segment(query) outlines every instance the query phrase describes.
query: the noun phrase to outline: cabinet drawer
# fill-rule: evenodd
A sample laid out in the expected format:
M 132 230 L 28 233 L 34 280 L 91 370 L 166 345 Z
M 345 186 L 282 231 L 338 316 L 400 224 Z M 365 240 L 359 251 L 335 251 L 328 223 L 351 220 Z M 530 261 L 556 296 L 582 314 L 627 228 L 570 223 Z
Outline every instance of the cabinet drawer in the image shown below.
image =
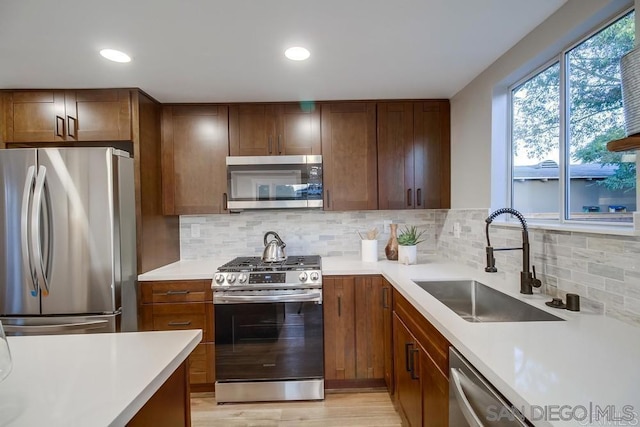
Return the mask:
M 207 322 L 206 303 L 180 303 L 178 304 L 161 304 L 153 305 L 152 311 L 153 319 L 153 330 L 197 329 L 203 329 L 203 340 L 206 340 L 210 327 Z
M 169 281 L 147 282 L 140 282 L 141 296 L 141 301 L 143 304 L 154 303 L 168 303 L 197 302 L 212 301 L 211 282 L 203 280 L 195 281 Z

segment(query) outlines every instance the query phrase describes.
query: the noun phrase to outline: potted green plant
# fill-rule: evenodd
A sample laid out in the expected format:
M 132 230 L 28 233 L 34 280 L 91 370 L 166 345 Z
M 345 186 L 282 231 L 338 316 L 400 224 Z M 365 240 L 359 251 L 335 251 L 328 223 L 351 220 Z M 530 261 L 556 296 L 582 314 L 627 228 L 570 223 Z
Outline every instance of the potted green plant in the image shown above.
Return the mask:
M 405 226 L 398 236 L 398 262 L 406 264 L 416 264 L 417 260 L 417 245 L 425 240 L 422 237 L 425 231 L 424 230 L 420 230 L 415 226 Z

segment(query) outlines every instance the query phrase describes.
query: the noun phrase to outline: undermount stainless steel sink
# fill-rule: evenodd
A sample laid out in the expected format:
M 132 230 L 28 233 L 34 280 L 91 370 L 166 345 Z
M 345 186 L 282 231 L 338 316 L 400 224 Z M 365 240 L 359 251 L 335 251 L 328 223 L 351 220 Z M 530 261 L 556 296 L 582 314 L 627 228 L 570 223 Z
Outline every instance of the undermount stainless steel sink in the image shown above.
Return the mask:
M 565 320 L 532 306 L 474 280 L 440 280 L 438 281 L 413 281 L 418 285 L 452 310 L 463 319 L 470 322 L 515 322 L 538 321 L 560 321 Z

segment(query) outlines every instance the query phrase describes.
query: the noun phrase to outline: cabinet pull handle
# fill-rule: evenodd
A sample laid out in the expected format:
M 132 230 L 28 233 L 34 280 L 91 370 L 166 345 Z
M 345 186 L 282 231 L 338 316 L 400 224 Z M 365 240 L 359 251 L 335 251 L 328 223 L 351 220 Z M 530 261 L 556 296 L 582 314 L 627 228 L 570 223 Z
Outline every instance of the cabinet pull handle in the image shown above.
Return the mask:
M 327 198 L 327 208 L 330 208 L 331 206 L 330 190 L 326 190 Z
M 416 365 L 414 359 L 414 355 L 420 351 L 417 349 L 413 349 L 409 350 L 410 355 L 411 367 L 411 378 L 414 380 L 418 380 L 419 378 L 420 377 L 415 374 L 415 369 Z
M 338 316 L 341 317 L 341 296 L 339 296 L 337 297 L 338 301 L 337 299 L 338 307 Z
M 417 196 L 416 194 L 417 200 L 416 199 L 417 206 L 421 206 L 422 204 L 421 190 L 419 187 L 417 190 Z
M 229 210 L 228 209 L 228 196 L 226 192 L 224 193 L 223 194 L 222 209 L 225 211 Z
M 407 191 L 407 206 L 412 206 L 412 190 L 410 187 Z
M 68 135 L 73 138 L 77 138 L 77 122 L 76 118 L 73 117 L 68 115 L 67 117 L 68 131 Z M 71 121 L 73 121 L 73 127 L 71 122 Z
M 190 291 L 186 290 L 183 290 L 179 291 L 168 291 L 167 290 L 166 295 L 185 295 L 190 293 Z
M 277 146 L 278 154 L 282 154 L 281 143 L 281 135 L 279 134 L 277 138 Z
M 170 321 L 168 324 L 168 326 L 187 326 L 191 324 L 191 321 L 184 321 L 180 322 L 176 321 Z
M 405 367 L 407 372 L 411 372 L 412 370 L 412 361 L 410 358 L 410 351 L 409 347 L 410 347 L 414 346 L 412 342 L 406 342 L 405 345 Z
M 388 309 L 389 308 L 389 304 L 388 299 L 389 288 L 386 287 L 382 289 L 382 305 L 384 309 Z
M 268 138 L 268 153 L 271 154 L 272 154 L 272 138 L 270 135 Z
M 63 117 L 59 116 L 56 115 L 56 136 L 60 137 L 64 137 L 65 135 L 65 122 Z

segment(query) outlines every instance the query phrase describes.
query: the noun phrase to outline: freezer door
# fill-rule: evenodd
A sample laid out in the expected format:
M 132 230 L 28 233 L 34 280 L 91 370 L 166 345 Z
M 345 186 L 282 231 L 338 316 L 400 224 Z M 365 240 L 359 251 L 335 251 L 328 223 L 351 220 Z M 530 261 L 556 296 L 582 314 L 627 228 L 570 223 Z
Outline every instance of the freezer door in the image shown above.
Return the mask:
M 111 333 L 119 331 L 120 319 L 120 314 L 113 314 L 111 315 L 81 316 L 62 316 L 48 317 L 44 316 L 19 318 L 0 318 L 0 320 L 7 335 L 14 336 L 37 335 L 78 334 L 95 333 Z
M 29 221 L 31 204 L 35 179 L 36 161 L 36 149 L 13 149 L 11 150 L 0 150 L 0 315 L 36 315 L 40 313 L 40 299 L 35 279 L 34 265 L 31 261 L 29 256 L 30 248 Z
M 43 314 L 113 313 L 120 308 L 119 291 L 116 286 L 116 270 L 120 255 L 114 242 L 117 223 L 114 196 L 117 187 L 114 183 L 117 178 L 117 163 L 113 161 L 113 148 L 69 148 L 53 149 L 38 149 L 39 174 L 35 190 L 35 209 L 42 209 L 34 215 L 40 217 L 34 233 L 40 233 L 40 247 L 34 250 L 42 256 L 36 263 L 45 278 L 41 302 Z M 46 171 L 41 200 L 39 204 L 39 184 L 43 167 Z

